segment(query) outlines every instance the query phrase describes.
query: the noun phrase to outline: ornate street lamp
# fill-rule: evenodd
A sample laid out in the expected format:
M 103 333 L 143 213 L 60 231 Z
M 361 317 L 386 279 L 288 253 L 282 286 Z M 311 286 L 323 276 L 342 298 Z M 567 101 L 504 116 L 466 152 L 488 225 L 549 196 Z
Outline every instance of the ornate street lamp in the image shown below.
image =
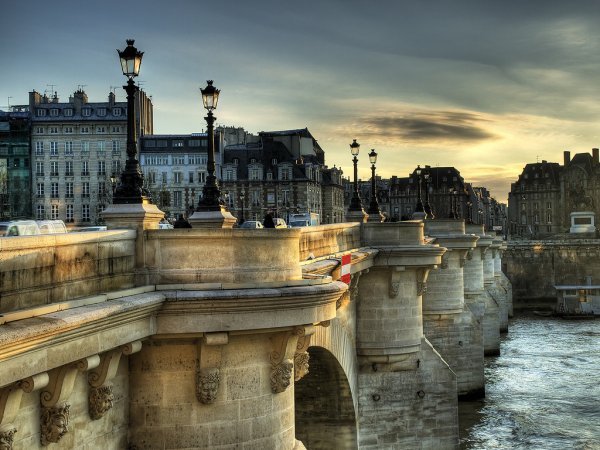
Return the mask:
M 357 173 L 357 164 L 358 160 L 357 157 L 359 153 L 360 148 L 360 144 L 354 139 L 352 144 L 350 144 L 351 153 L 353 157 L 354 173 L 354 188 L 353 195 L 349 207 L 348 211 L 362 211 L 362 205 L 359 192 Z
M 208 175 L 203 189 L 203 193 L 202 197 L 199 201 L 196 211 L 204 212 L 217 211 L 228 211 L 222 201 L 220 192 L 215 175 L 215 160 L 214 137 L 214 122 L 216 118 L 213 113 L 217 106 L 220 90 L 215 88 L 212 80 L 208 80 L 205 88 L 201 90 L 204 107 L 209 112 L 205 118 L 207 122 L 208 148 L 208 154 L 207 167 Z
M 239 196 L 239 198 L 241 202 L 241 218 L 239 222 L 240 224 L 244 223 L 245 219 L 244 218 L 244 204 L 245 196 L 244 192 L 241 192 Z
M 421 197 L 422 181 L 422 170 L 419 165 L 418 165 L 415 171 L 416 174 L 418 179 L 418 197 L 415 212 L 420 213 L 425 213 Z M 427 217 L 425 214 L 425 218 Z
M 451 199 L 450 206 L 450 212 L 448 217 L 452 219 L 457 219 L 458 217 L 456 211 L 455 204 L 455 200 L 457 196 L 458 192 L 456 189 L 451 189 L 450 192 L 450 201 Z
M 429 200 L 429 187 L 431 182 L 431 178 L 430 174 L 427 170 L 423 175 L 425 182 L 425 201 L 424 210 L 427 215 L 428 218 L 433 219 L 435 218 Z
M 121 174 L 121 181 L 115 191 L 113 198 L 113 204 L 131 204 L 150 203 L 149 195 L 143 186 L 143 176 L 137 156 L 136 128 L 135 123 L 135 93 L 140 90 L 134 83 L 133 79 L 139 75 L 143 52 L 138 51 L 134 44 L 134 39 L 127 39 L 127 46 L 123 51 L 117 50 L 119 56 L 123 74 L 128 78 L 127 85 L 123 87 L 127 94 L 127 159 L 124 171 Z
M 376 167 L 375 165 L 377 160 L 377 154 L 373 148 L 369 154 L 369 160 L 371 164 L 372 177 L 371 188 L 371 198 L 369 208 L 367 212 L 370 216 L 372 214 L 377 216 L 381 216 L 379 205 L 377 200 L 376 181 L 375 171 Z

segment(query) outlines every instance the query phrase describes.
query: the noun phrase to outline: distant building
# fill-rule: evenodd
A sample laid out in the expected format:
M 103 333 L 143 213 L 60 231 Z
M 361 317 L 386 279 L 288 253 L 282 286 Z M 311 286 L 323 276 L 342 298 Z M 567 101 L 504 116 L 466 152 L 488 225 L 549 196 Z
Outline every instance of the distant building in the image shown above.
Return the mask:
M 32 198 L 33 216 L 37 219 L 61 219 L 74 225 L 83 225 L 101 222 L 100 212 L 112 201 L 113 184 L 111 178 L 117 180 L 126 160 L 127 120 L 127 102 L 116 102 L 114 93 L 109 93 L 108 101 L 90 103 L 85 92 L 79 88 L 67 102 L 60 102 L 56 92 L 51 98 L 34 91 L 30 92 L 28 109 L 31 119 L 31 144 Z M 143 91 L 136 93 L 136 121 L 138 136 L 153 132 L 152 102 Z
M 31 183 L 30 118 L 28 112 L 0 112 L 0 220 L 5 220 L 21 218 L 30 218 L 32 214 L 31 203 Z
M 208 137 L 206 133 L 195 133 L 183 135 L 147 135 L 140 139 L 140 163 L 144 176 L 145 187 L 149 190 L 154 204 L 170 218 L 177 218 L 179 214 L 188 215 L 198 204 L 207 177 Z M 217 179 L 220 175 L 220 157 L 223 145 L 222 134 L 218 129 L 215 133 L 215 149 L 216 171 Z
M 544 161 L 540 163 L 530 163 L 525 166 L 517 181 L 511 184 L 511 190 L 509 194 L 509 222 L 511 237 L 516 238 L 528 238 L 543 239 L 557 234 L 568 233 L 571 224 L 570 219 L 572 212 L 594 212 L 597 218 L 600 213 L 600 166 L 598 149 L 594 148 L 591 153 L 578 153 L 571 159 L 569 150 L 564 152 L 563 165 Z
M 262 220 L 268 212 L 289 222 L 290 213 L 318 213 L 322 223 L 342 222 L 344 217 L 342 175 L 341 169 L 327 167 L 324 163 L 324 151 L 306 128 L 292 130 L 261 132 L 255 136 L 244 133 L 235 133 L 233 129 L 224 129 L 224 141 L 229 143 L 223 150 L 222 179 L 221 191 L 225 193 L 231 212 L 239 219 Z

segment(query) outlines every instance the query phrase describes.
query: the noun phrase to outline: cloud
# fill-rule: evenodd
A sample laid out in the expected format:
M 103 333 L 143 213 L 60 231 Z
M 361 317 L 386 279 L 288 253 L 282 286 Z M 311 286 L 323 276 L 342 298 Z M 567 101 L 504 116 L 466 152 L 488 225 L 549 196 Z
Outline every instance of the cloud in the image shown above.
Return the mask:
M 498 138 L 486 128 L 486 123 L 490 121 L 479 115 L 467 112 L 453 111 L 439 111 L 435 112 L 413 111 L 401 116 L 383 116 L 379 115 L 363 119 L 366 126 L 366 135 L 385 135 L 394 137 L 417 144 L 427 144 L 443 142 L 452 143 L 479 142 Z

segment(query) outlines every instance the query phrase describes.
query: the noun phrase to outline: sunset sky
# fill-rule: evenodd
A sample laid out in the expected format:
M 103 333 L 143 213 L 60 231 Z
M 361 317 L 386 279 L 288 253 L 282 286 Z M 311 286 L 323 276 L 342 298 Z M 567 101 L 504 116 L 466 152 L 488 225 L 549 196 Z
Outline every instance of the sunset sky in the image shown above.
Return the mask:
M 587 152 L 600 145 L 600 1 L 463 1 L 365 1 L 345 0 L 263 1 L 182 1 L 40 1 L 2 2 L 0 52 L 0 109 L 27 102 L 27 92 L 54 88 L 63 102 L 82 84 L 91 101 L 103 101 L 114 86 L 119 100 L 125 98 L 116 49 L 125 47 L 125 38 L 136 38 L 136 46 L 145 53 L 139 79 L 154 103 L 155 133 L 165 134 L 201 132 L 205 127 L 199 89 L 210 78 L 222 92 L 216 115 L 218 124 L 243 127 L 250 132 L 308 127 L 326 153 L 326 164 L 343 168 L 346 176 L 351 174 L 350 142 L 356 138 L 361 144 L 359 176 L 369 178 L 368 149 L 377 149 L 379 176 L 406 176 L 417 165 L 456 166 L 467 182 L 488 187 L 496 198 L 505 202 L 509 188 L 526 163 L 544 160 L 562 163 L 562 151 Z

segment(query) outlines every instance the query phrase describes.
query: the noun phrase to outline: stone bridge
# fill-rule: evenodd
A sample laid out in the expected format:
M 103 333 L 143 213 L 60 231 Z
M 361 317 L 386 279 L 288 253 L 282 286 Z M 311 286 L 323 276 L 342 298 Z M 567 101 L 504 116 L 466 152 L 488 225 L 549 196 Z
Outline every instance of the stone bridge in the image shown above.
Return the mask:
M 498 354 L 500 333 L 506 331 L 511 305 L 510 285 L 500 270 L 503 241 L 459 220 L 412 221 L 397 223 L 347 223 L 297 229 L 191 229 L 157 230 L 159 217 L 114 221 L 109 231 L 0 239 L 0 448 L 129 449 L 454 449 L 458 448 L 458 399 L 484 396 L 483 354 Z M 339 281 L 342 272 L 352 272 L 349 284 Z M 341 265 L 351 254 L 351 266 Z

